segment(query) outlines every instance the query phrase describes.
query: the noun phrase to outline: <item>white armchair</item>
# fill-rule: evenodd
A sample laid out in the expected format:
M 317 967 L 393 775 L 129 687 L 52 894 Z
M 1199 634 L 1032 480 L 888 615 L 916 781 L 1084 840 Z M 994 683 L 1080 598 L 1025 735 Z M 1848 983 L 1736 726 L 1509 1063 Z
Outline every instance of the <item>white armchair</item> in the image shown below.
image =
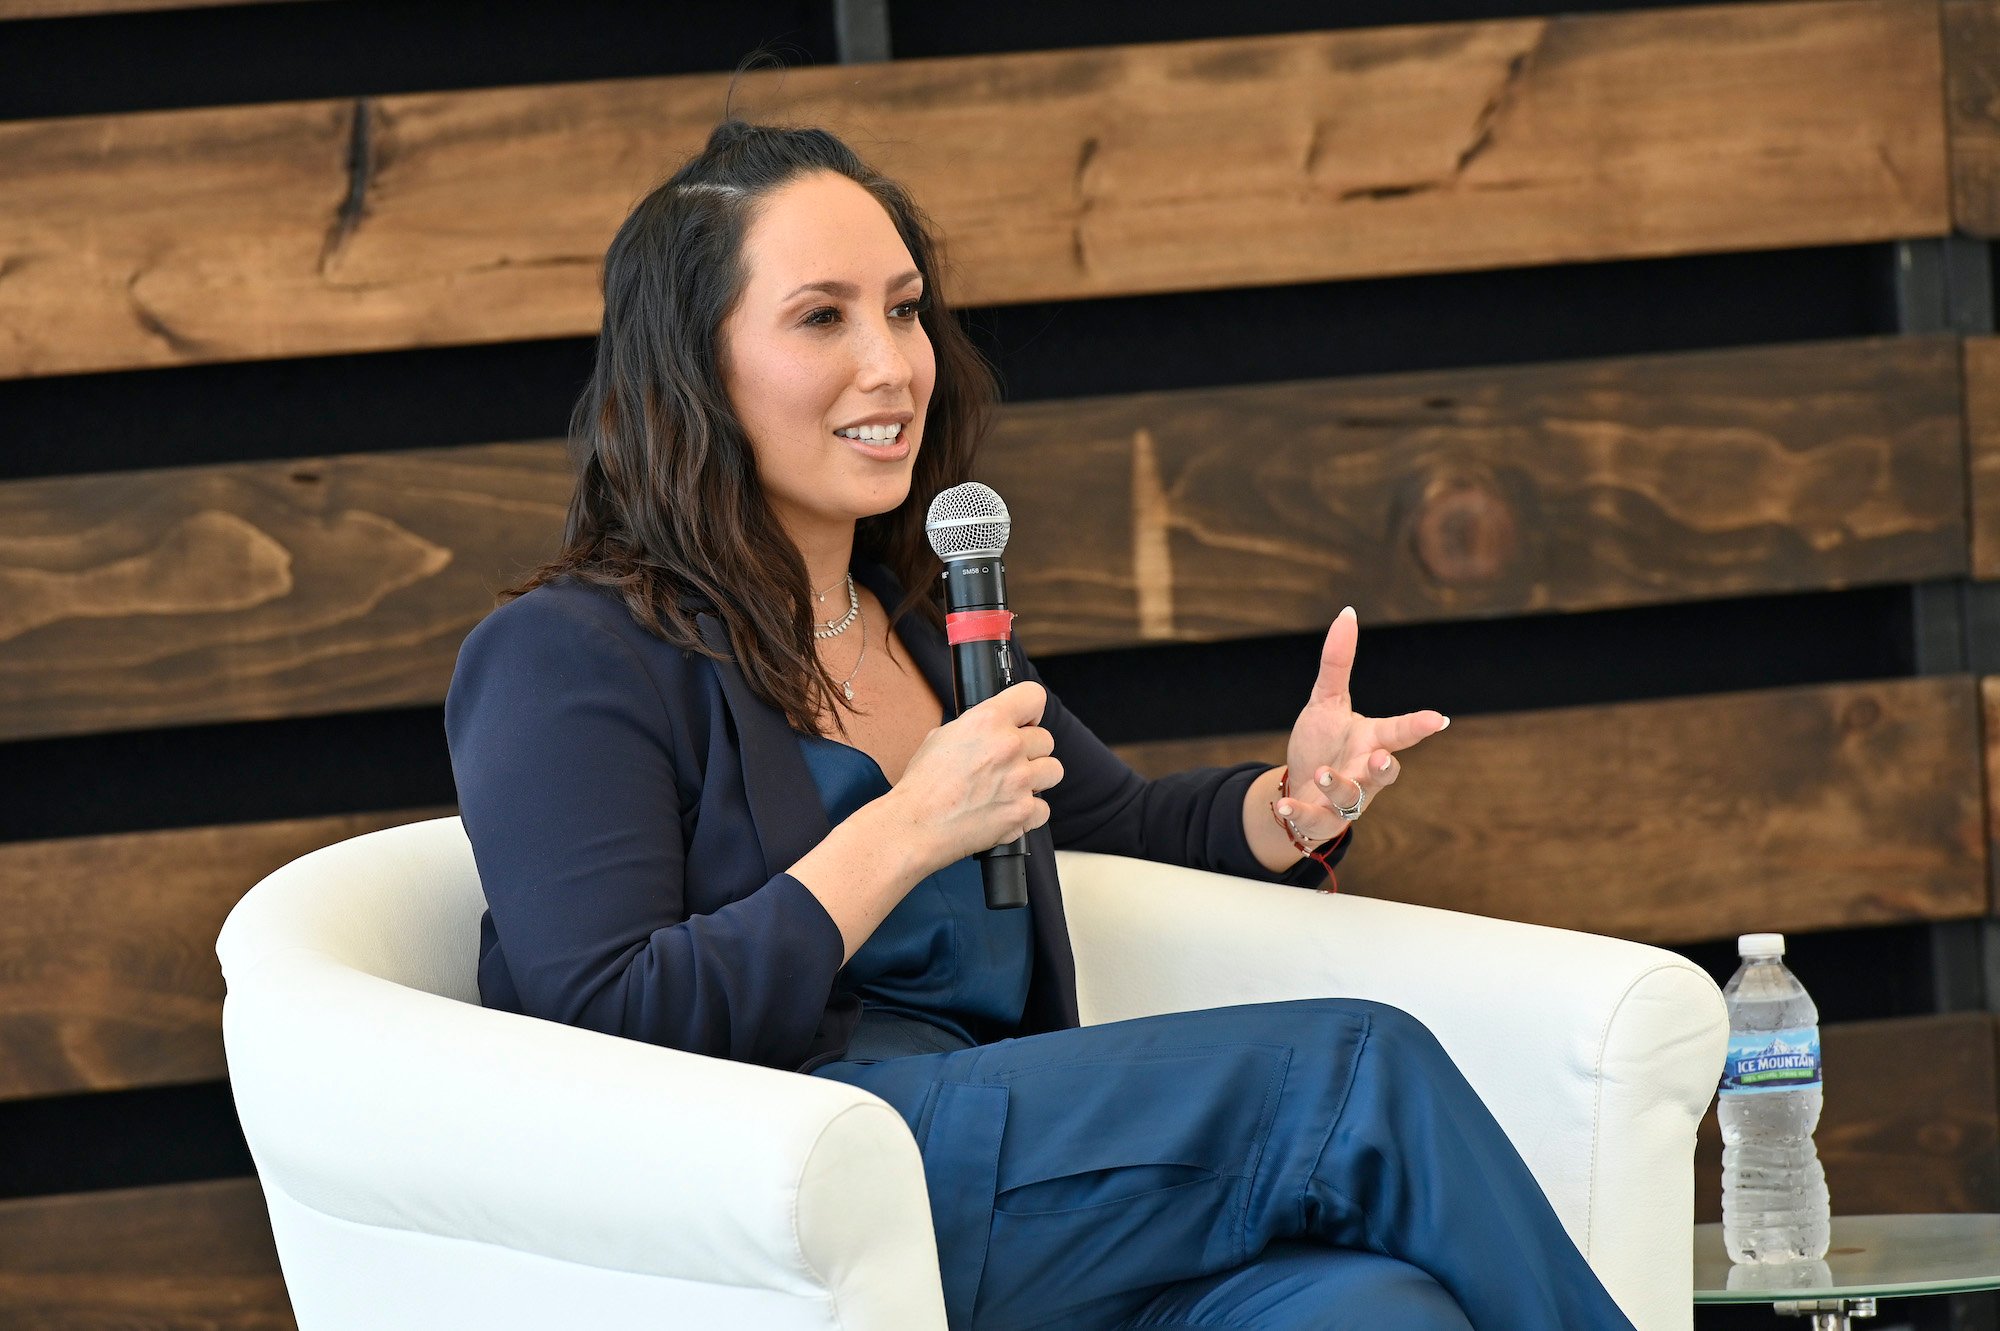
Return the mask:
M 285 1280 L 301 1330 L 678 1326 L 938 1331 L 945 1320 L 919 1150 L 900 1116 L 878 1097 L 842 1083 L 672 1050 L 479 1007 L 474 971 L 481 890 L 460 821 L 446 818 L 375 832 L 316 851 L 268 876 L 233 909 L 217 942 L 227 984 L 223 1029 L 234 1096 L 270 1211 Z M 1113 857 L 1061 852 L 1061 871 L 1086 1023 L 1206 1006 L 1317 996 L 1359 996 L 1400 1006 L 1430 1026 L 1510 1135 L 1579 1247 L 1640 1331 L 1691 1328 L 1693 1146 L 1720 1072 L 1728 1025 L 1718 990 L 1702 970 L 1664 950 L 1602 937 L 1346 895 L 1327 895 Z

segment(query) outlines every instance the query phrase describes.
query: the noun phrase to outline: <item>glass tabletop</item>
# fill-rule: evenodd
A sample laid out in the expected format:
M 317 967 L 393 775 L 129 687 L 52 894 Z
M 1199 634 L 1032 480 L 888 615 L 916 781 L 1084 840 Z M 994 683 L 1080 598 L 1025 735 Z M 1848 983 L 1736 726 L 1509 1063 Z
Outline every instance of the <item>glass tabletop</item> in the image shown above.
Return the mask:
M 1726 1252 L 1719 1222 L 1694 1226 L 1694 1302 L 1699 1303 L 1738 1303 L 1864 1297 L 1891 1297 L 2000 1288 L 2000 1214 L 1922 1214 L 1879 1216 L 1834 1216 L 1828 1253 L 1822 1261 L 1766 1266 L 1732 1264 Z

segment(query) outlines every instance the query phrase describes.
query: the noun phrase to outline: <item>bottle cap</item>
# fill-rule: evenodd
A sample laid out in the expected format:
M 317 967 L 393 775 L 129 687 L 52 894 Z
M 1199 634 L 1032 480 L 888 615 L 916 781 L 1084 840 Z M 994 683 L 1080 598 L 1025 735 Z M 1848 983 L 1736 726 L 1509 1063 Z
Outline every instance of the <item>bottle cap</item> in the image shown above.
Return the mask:
M 1780 933 L 1752 933 L 1740 935 L 1738 940 L 1739 954 L 1743 958 L 1778 957 L 1785 953 L 1784 935 Z

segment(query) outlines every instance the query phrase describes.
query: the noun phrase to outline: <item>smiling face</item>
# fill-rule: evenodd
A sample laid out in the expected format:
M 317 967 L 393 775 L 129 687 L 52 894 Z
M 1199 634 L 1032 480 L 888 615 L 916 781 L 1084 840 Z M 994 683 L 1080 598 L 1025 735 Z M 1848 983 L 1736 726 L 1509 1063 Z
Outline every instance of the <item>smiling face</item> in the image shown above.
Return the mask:
M 913 259 L 886 211 L 865 189 L 835 172 L 814 172 L 785 185 L 765 198 L 742 242 L 747 283 L 720 330 L 722 379 L 736 415 L 749 437 L 761 482 L 775 514 L 801 550 L 850 538 L 856 520 L 893 509 L 907 497 L 936 373 L 932 345 L 917 316 L 924 290 Z M 901 435 L 892 441 L 850 440 L 836 430 L 876 419 L 902 421 Z

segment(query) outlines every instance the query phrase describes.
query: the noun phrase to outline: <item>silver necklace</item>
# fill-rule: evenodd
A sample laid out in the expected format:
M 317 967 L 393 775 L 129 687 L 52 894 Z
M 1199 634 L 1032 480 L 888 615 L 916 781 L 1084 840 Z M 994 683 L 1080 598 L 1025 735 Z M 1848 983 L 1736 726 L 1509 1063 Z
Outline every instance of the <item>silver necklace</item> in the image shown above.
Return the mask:
M 868 642 L 865 617 L 861 622 L 861 647 L 853 669 L 841 684 L 841 690 L 845 701 L 852 702 L 854 696 L 852 682 L 858 672 L 867 649 Z
M 815 628 L 812 635 L 818 639 L 828 639 L 838 636 L 847 630 L 859 615 L 859 604 L 858 595 L 851 572 L 845 578 L 848 591 L 849 605 L 846 614 L 839 619 L 826 621 L 823 628 Z M 819 593 L 816 599 L 823 600 L 824 593 Z

